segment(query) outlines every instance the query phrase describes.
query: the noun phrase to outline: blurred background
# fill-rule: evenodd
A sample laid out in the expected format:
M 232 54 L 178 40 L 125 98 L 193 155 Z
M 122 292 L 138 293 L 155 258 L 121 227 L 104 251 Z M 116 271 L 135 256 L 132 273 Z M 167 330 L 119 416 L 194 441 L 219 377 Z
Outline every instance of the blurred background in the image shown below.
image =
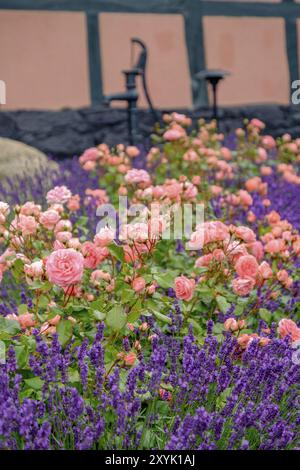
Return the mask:
M 112 111 L 103 105 L 104 95 L 126 90 L 122 71 L 133 66 L 139 51 L 131 46 L 130 39 L 136 37 L 141 38 L 149 50 L 146 73 L 149 92 L 154 106 L 158 110 L 183 110 L 196 118 L 200 115 L 210 117 L 211 90 L 206 81 L 197 78 L 197 73 L 203 70 L 220 69 L 231 73 L 220 82 L 217 101 L 221 108 L 220 119 L 225 131 L 229 131 L 245 117 L 259 117 L 266 120 L 272 134 L 288 130 L 294 135 L 300 128 L 300 118 L 297 106 L 290 106 L 291 84 L 299 76 L 300 3 L 287 0 L 218 0 L 29 0 L 0 0 L 0 78 L 6 85 L 6 103 L 0 107 L 0 135 L 30 143 L 47 152 L 62 156 L 80 152 L 82 148 L 106 140 L 116 144 L 114 135 L 126 140 L 126 102 L 111 102 Z M 140 81 L 138 81 L 141 132 L 144 137 L 149 134 L 152 122 L 147 110 L 148 106 Z M 83 139 L 79 143 L 78 132 Z

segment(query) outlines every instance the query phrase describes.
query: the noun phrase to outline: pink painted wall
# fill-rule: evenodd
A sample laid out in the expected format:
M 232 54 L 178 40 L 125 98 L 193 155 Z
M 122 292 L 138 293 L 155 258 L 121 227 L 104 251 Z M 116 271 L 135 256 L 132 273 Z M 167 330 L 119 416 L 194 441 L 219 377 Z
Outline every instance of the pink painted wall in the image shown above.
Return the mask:
M 2 109 L 33 108 L 57 109 L 68 106 L 76 107 L 90 105 L 85 18 L 83 13 L 11 11 L 0 11 L 0 53 L 1 75 L 0 79 L 6 82 L 7 103 Z
M 63 107 L 76 107 L 90 105 L 86 23 L 84 14 L 75 12 L 48 12 L 0 10 L 0 79 L 6 82 L 7 103 L 2 109 L 59 109 Z M 279 18 L 263 18 L 205 17 L 204 22 L 205 51 L 207 67 L 226 69 L 233 74 L 220 85 L 220 102 L 224 105 L 259 103 L 289 103 L 289 79 L 285 45 L 284 20 Z M 99 15 L 104 93 L 112 93 L 124 90 L 124 80 L 120 70 L 130 67 L 130 37 L 139 36 L 149 47 L 148 81 L 150 92 L 155 106 L 163 108 L 187 107 L 192 105 L 188 62 L 184 31 L 184 23 L 182 15 L 126 14 L 107 13 Z M 145 101 L 142 97 L 140 105 L 145 106 Z
M 219 68 L 224 69 L 233 73 L 220 86 L 220 103 L 224 105 L 259 103 L 289 103 L 289 82 L 288 67 L 285 47 L 284 20 L 280 18 L 244 18 L 204 17 L 204 35 L 206 47 L 206 60 L 207 68 Z

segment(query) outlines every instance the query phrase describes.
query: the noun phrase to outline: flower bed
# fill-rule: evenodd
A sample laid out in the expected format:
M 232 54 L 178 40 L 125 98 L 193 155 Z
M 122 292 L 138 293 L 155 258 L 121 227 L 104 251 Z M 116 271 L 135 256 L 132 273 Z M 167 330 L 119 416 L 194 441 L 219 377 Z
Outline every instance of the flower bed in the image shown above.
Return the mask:
M 111 150 L 104 144 L 86 150 L 80 158 L 61 163 L 59 172 L 47 171 L 31 178 L 4 182 L 0 192 L 1 291 L 0 320 L 0 409 L 0 448 L 8 449 L 299 449 L 300 411 L 300 326 L 299 296 L 300 215 L 297 200 L 299 189 L 300 139 L 293 141 L 288 134 L 277 140 L 263 134 L 264 124 L 258 120 L 247 121 L 226 147 L 214 123 L 199 122 L 198 131 L 189 132 L 190 121 L 183 114 L 164 115 L 165 128 L 155 130 L 152 149 L 118 146 Z

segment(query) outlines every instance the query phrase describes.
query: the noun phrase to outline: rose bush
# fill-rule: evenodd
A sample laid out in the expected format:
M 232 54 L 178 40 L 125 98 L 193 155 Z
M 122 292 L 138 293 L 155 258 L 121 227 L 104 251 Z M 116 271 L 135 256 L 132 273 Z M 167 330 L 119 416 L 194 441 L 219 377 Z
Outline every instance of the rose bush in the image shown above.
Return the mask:
M 262 133 L 265 125 L 257 119 L 246 121 L 243 129 L 237 129 L 234 146 L 229 147 L 214 123 L 199 121 L 197 130 L 190 131 L 190 119 L 178 113 L 164 116 L 165 127 L 158 128 L 150 150 L 120 144 L 113 149 L 103 144 L 86 150 L 80 158 L 62 164 L 60 173 L 37 175 L 29 184 L 19 181 L 21 192 L 14 194 L 9 181 L 0 191 L 0 278 L 1 282 L 0 329 L 1 351 L 7 351 L 0 369 L 3 391 L 1 398 L 0 445 L 3 449 L 90 448 L 242 449 L 299 448 L 299 366 L 295 356 L 300 338 L 300 289 L 299 270 L 300 240 L 300 214 L 298 206 L 293 204 L 299 188 L 299 166 L 300 142 L 286 135 L 276 140 Z M 62 432 L 58 433 L 54 416 L 59 416 Z M 204 220 L 197 220 L 199 206 L 204 214 Z M 21 419 L 26 411 L 28 418 L 25 425 Z

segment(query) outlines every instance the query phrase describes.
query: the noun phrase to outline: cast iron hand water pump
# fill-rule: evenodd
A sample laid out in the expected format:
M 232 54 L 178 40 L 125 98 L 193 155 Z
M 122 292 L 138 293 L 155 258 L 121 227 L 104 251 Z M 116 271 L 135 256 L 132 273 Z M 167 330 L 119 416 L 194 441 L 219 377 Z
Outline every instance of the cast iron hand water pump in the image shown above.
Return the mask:
M 125 77 L 126 92 L 118 93 L 104 96 L 104 103 L 109 105 L 111 101 L 127 101 L 129 141 L 130 145 L 135 145 L 139 142 L 138 125 L 138 111 L 137 104 L 139 96 L 137 89 L 137 77 L 141 77 L 143 89 L 147 102 L 156 122 L 159 120 L 158 116 L 153 107 L 151 99 L 148 91 L 146 77 L 146 69 L 148 52 L 146 46 L 142 40 L 138 38 L 131 38 L 132 47 L 136 44 L 140 46 L 141 50 L 137 62 L 131 69 L 122 71 Z

